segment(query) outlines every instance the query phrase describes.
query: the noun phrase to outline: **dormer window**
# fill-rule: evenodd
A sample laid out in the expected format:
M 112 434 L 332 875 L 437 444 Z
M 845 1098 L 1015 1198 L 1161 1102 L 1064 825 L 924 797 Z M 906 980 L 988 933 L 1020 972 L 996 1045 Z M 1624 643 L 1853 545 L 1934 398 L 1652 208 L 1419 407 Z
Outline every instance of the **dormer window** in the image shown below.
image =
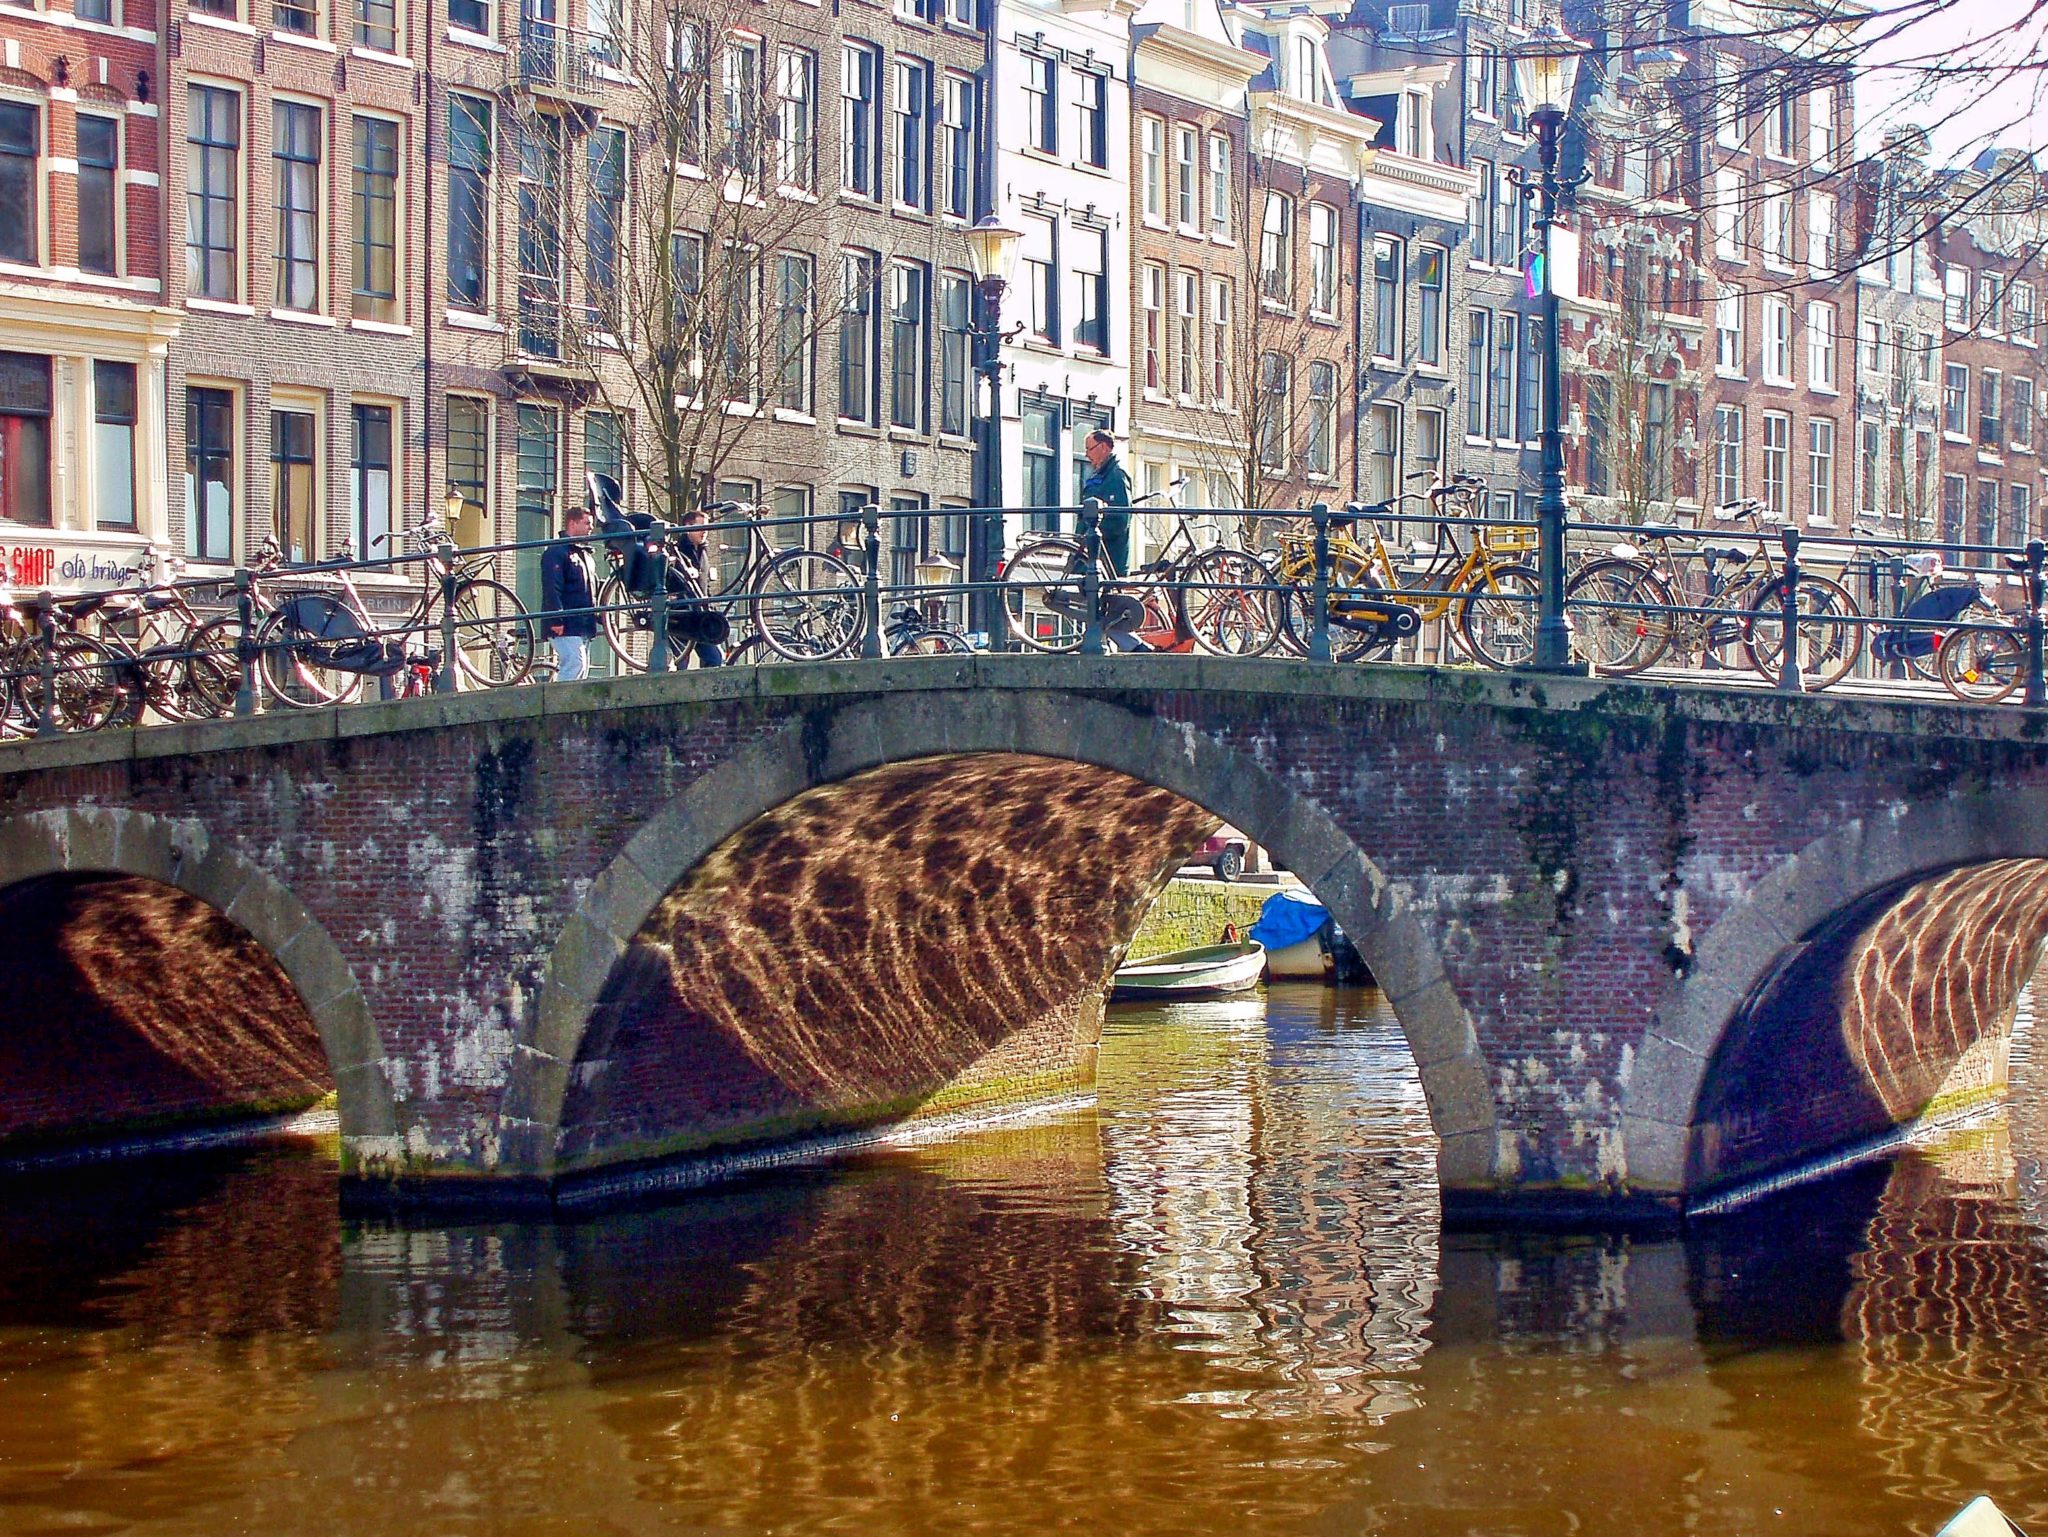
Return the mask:
M 1396 146 L 1400 153 L 1418 159 L 1428 160 L 1434 154 L 1429 92 L 1424 91 L 1403 91 L 1399 97 Z
M 1318 74 L 1315 41 L 1307 36 L 1296 36 L 1293 40 L 1293 61 L 1291 83 L 1293 93 L 1303 100 L 1314 101 L 1318 99 Z

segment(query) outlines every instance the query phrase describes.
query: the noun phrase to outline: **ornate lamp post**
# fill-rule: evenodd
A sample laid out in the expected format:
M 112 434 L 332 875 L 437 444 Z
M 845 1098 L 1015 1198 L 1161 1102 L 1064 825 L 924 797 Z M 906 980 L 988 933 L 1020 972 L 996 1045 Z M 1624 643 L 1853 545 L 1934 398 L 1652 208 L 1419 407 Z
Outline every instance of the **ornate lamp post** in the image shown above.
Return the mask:
M 971 268 L 977 281 L 977 311 L 971 332 L 975 386 L 975 511 L 969 528 L 968 569 L 970 580 L 979 584 L 970 598 L 971 627 L 994 637 L 995 602 L 992 587 L 1002 547 L 1001 506 L 1001 308 L 1022 233 L 991 212 L 966 232 Z
M 1570 622 L 1563 607 L 1567 515 L 1561 416 L 1559 305 L 1550 234 L 1557 221 L 1559 199 L 1567 184 L 1557 176 L 1559 140 L 1571 99 L 1583 46 L 1547 22 L 1514 50 L 1515 81 L 1537 141 L 1539 176 L 1533 185 L 1517 176 L 1523 195 L 1534 199 L 1543 281 L 1537 298 L 1545 351 L 1540 398 L 1538 532 L 1539 605 L 1532 667 L 1540 671 L 1572 670 Z

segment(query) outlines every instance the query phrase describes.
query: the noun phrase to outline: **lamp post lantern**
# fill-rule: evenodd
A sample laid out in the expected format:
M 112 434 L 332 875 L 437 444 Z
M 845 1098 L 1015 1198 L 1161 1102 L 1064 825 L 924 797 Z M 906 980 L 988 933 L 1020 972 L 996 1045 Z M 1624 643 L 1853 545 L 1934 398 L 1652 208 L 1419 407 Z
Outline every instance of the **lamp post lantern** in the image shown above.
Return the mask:
M 975 386 L 975 512 L 969 529 L 968 572 L 975 587 L 970 597 L 971 627 L 995 638 L 993 584 L 1002 547 L 1001 398 L 1001 310 L 1022 233 L 991 212 L 965 232 L 977 294 L 977 312 L 972 330 Z
M 1538 532 L 1539 603 L 1532 667 L 1544 671 L 1572 671 L 1572 632 L 1563 597 L 1568 508 L 1564 490 L 1558 286 L 1552 264 L 1552 231 L 1557 222 L 1559 200 L 1568 183 L 1557 176 L 1559 140 L 1577 76 L 1581 44 L 1547 22 L 1514 50 L 1515 81 L 1537 141 L 1539 173 L 1533 184 L 1517 176 L 1522 193 L 1534 200 L 1542 283 L 1536 298 L 1545 351 L 1540 394 Z

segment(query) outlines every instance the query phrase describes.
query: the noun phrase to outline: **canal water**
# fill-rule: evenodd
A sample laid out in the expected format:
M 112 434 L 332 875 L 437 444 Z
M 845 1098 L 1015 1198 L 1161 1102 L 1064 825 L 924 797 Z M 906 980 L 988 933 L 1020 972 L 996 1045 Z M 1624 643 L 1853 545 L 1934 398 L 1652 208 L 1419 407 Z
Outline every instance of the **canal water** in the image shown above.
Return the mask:
M 2037 1534 L 2048 1527 L 2048 1108 L 2023 1087 L 2009 1118 L 1938 1151 L 1875 1164 L 1670 1238 L 1474 1234 L 1440 1229 L 1421 1088 L 1391 1019 L 1372 992 L 1280 987 L 1263 1000 L 1113 1012 L 1094 1109 L 572 1223 L 408 1228 L 338 1218 L 331 1154 L 297 1143 L 16 1183 L 0 1199 L 0 1531 L 31 1533 L 986 1533 L 1925 1534 L 1974 1493 L 1988 1492 Z

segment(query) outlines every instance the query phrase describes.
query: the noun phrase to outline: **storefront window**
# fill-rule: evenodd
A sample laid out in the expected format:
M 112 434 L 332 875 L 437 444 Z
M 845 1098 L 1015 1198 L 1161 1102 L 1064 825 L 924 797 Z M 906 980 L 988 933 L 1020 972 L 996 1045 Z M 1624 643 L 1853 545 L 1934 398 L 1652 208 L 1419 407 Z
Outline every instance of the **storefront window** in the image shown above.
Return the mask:
M 14 523 L 45 527 L 51 525 L 50 460 L 51 371 L 49 358 L 30 354 L 0 353 L 0 518 Z
M 134 365 L 96 360 L 94 364 L 94 452 L 95 520 L 99 528 L 133 530 L 136 525 L 134 461 L 134 435 L 136 420 L 136 377 Z

